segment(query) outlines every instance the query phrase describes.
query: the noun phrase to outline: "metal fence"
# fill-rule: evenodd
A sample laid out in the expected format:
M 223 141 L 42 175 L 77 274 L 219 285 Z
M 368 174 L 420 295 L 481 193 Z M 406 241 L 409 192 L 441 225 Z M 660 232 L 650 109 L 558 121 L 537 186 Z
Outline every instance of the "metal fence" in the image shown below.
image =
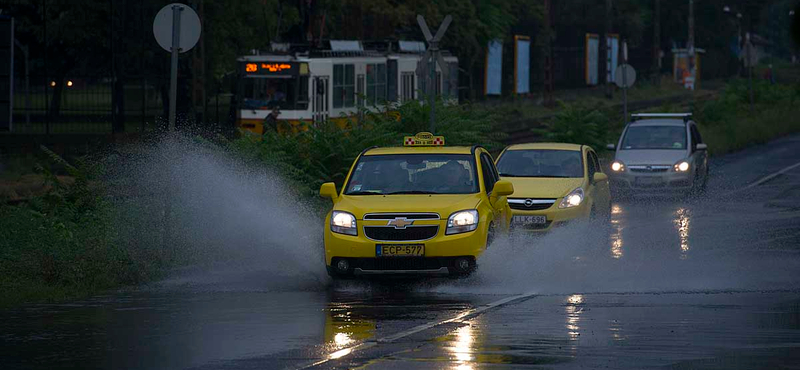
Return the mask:
M 139 133 L 154 129 L 163 113 L 164 107 L 157 77 L 138 77 L 128 78 L 129 82 L 122 85 L 124 105 L 121 111 L 115 113 L 112 102 L 114 79 L 107 77 L 73 75 L 57 80 L 49 76 L 39 75 L 26 77 L 17 75 L 15 79 L 13 121 L 13 133 L 26 134 L 111 134 L 113 122 L 122 122 L 122 132 L 135 132 Z M 58 84 L 62 84 L 60 98 L 55 97 Z M 54 107 L 57 103 L 58 109 Z
M 94 0 L 78 3 L 68 0 L 3 0 L 0 5 L 3 14 L 16 18 L 14 66 L 13 123 L 11 134 L 34 135 L 140 133 L 157 128 L 165 115 L 163 98 L 166 86 L 169 55 L 156 46 L 152 32 L 152 17 L 158 9 L 170 1 L 142 1 Z M 179 78 L 179 107 L 185 117 L 189 111 L 192 54 L 182 56 L 183 71 Z M 64 19 L 84 15 L 85 19 L 68 20 Z

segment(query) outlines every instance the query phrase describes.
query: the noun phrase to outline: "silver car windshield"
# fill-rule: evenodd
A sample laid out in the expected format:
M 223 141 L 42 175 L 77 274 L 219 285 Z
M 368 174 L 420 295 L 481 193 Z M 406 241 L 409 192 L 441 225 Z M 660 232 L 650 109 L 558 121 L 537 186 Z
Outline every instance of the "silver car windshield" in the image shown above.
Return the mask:
M 545 177 L 568 178 L 579 178 L 583 177 L 584 172 L 581 152 L 572 150 L 508 150 L 501 157 L 498 162 L 497 166 L 501 176 L 512 177 Z
M 404 194 L 462 194 L 477 193 L 479 189 L 475 170 L 474 157 L 470 155 L 452 154 L 433 155 L 429 154 L 400 154 L 398 155 L 384 155 L 362 156 L 355 168 L 346 188 L 345 195 L 381 195 Z
M 686 128 L 681 126 L 630 126 L 627 130 L 623 139 L 621 149 L 626 150 L 651 149 L 664 149 L 681 150 L 686 149 L 687 145 Z

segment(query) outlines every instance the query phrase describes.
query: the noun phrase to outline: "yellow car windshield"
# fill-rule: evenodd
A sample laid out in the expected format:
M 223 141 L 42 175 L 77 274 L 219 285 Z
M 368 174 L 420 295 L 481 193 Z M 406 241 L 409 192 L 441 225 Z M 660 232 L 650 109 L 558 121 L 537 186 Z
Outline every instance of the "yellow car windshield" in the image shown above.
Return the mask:
M 497 165 L 500 176 L 511 177 L 544 177 L 567 178 L 579 178 L 583 177 L 583 169 L 582 156 L 580 151 L 570 150 L 507 150 L 498 161 Z
M 477 174 L 475 170 L 474 157 L 466 154 L 395 154 L 385 155 L 361 156 L 346 187 L 345 195 L 382 195 L 405 194 L 466 194 L 478 192 Z

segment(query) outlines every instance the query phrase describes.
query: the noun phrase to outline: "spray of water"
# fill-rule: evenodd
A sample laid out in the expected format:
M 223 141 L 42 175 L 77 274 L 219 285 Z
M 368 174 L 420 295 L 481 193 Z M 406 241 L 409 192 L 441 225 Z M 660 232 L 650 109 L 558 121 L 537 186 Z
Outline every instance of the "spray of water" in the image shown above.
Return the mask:
M 178 265 L 190 266 L 173 272 L 160 286 L 173 287 L 191 286 L 210 289 L 295 290 L 321 289 L 327 281 L 322 266 L 322 231 L 318 211 L 311 208 L 295 195 L 285 181 L 263 167 L 247 166 L 211 145 L 180 137 L 171 137 L 154 144 L 127 149 L 128 157 L 115 160 L 112 175 L 119 183 L 114 187 L 122 191 L 119 201 L 127 216 L 120 228 L 131 241 L 131 248 L 146 249 L 164 259 L 180 260 Z
M 478 273 L 466 281 L 424 288 L 442 292 L 504 293 L 508 294 L 530 292 L 549 294 L 614 292 L 619 293 L 695 291 L 788 290 L 796 289 L 800 280 L 800 264 L 793 250 L 781 250 L 777 242 L 764 239 L 761 234 L 774 234 L 769 225 L 780 225 L 780 218 L 785 217 L 769 210 L 760 211 L 753 205 L 743 206 L 751 211 L 748 218 L 739 217 L 740 213 L 728 213 L 725 205 L 713 200 L 689 203 L 671 200 L 659 202 L 646 201 L 615 204 L 610 222 L 577 222 L 542 235 L 518 234 L 500 239 L 482 256 Z
M 468 279 L 412 285 L 411 290 L 435 292 L 505 294 L 535 291 L 541 293 L 608 292 L 657 292 L 680 291 L 794 289 L 800 281 L 800 264 L 793 254 L 791 259 L 780 253 L 763 253 L 763 248 L 777 245 L 763 237 L 772 233 L 770 226 L 783 222 L 780 215 L 755 203 L 735 206 L 718 198 L 698 202 L 668 201 L 615 203 L 610 222 L 575 222 L 542 235 L 520 234 L 498 239 L 480 259 L 478 272 Z M 234 290 L 281 291 L 329 289 L 331 285 L 323 269 L 321 214 L 293 195 L 286 182 L 262 167 L 250 167 L 207 145 L 183 138 L 169 138 L 153 145 L 137 147 L 135 159 L 119 160 L 117 178 L 126 179 L 116 188 L 125 190 L 121 200 L 134 216 L 125 229 L 135 248 L 156 248 L 161 253 L 191 259 L 190 267 L 173 273 L 161 286 Z M 360 283 L 335 284 L 333 289 L 348 291 L 375 290 L 376 285 Z M 747 210 L 748 218 L 740 217 L 742 210 Z M 385 283 L 376 289 L 386 289 Z

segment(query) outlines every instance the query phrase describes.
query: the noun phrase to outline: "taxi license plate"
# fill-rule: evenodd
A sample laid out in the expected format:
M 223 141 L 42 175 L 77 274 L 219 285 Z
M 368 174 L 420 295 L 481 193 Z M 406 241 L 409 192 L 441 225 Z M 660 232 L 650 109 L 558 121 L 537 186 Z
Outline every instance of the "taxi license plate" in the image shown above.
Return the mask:
M 512 221 L 513 224 L 522 225 L 537 225 L 546 224 L 546 216 L 513 216 Z
M 411 244 L 403 245 L 394 244 L 390 245 L 376 245 L 376 257 L 399 257 L 424 256 L 424 245 L 420 244 Z

